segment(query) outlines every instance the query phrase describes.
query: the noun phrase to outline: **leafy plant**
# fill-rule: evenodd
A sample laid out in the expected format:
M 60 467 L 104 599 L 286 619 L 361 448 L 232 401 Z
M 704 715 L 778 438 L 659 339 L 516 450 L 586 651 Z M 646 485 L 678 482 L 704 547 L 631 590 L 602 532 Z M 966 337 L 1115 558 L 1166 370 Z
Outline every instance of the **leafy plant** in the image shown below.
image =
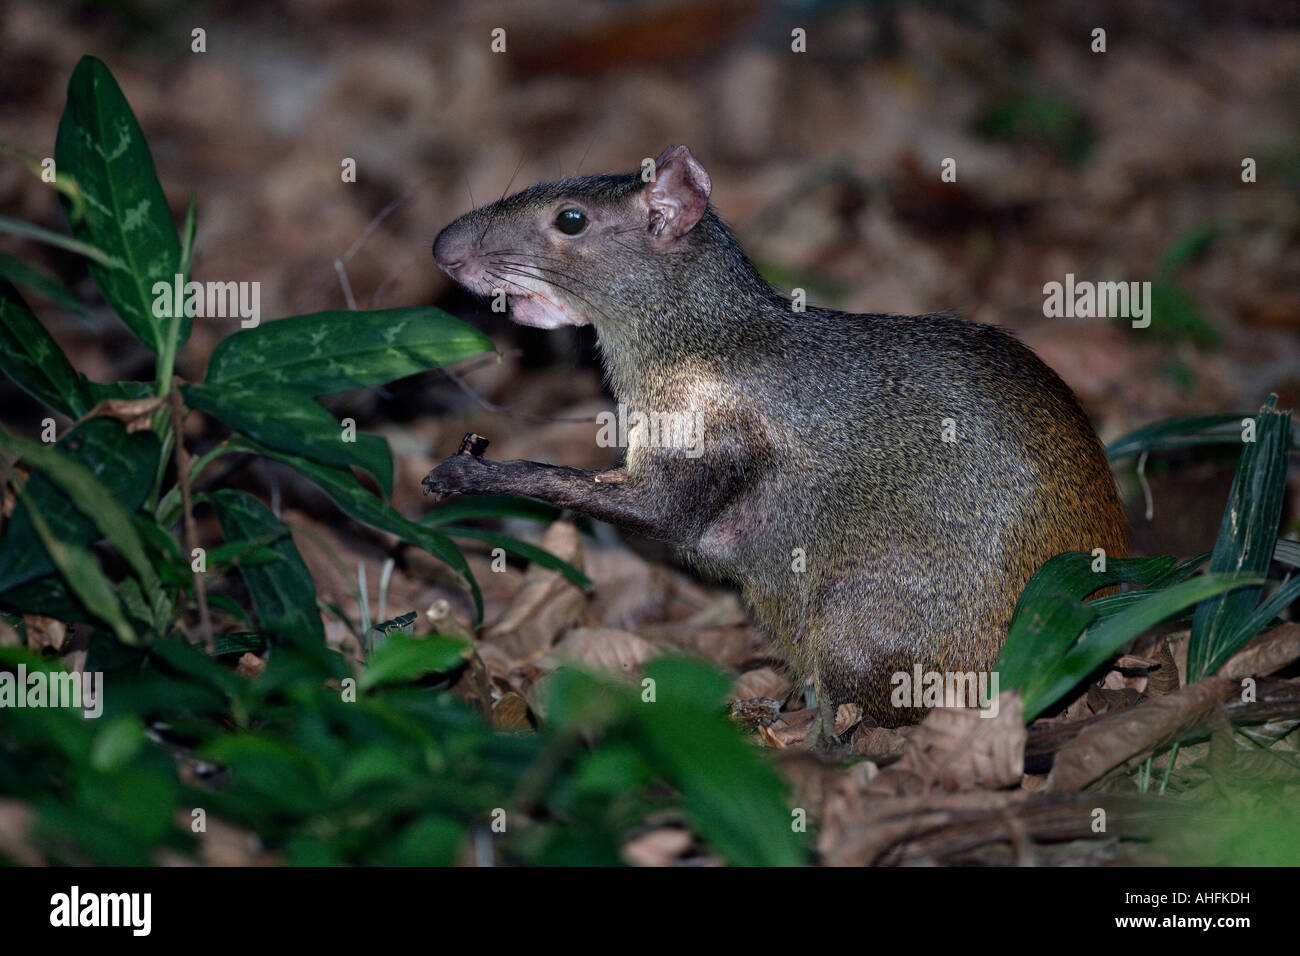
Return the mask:
M 188 292 L 176 295 L 187 286 L 196 216 L 192 202 L 183 235 L 178 238 L 143 135 L 122 93 L 103 63 L 87 56 L 73 72 L 55 153 L 59 190 L 73 238 L 57 237 L 62 246 L 81 252 L 106 301 L 141 342 L 157 355 L 154 382 L 95 383 L 76 371 L 10 282 L 0 278 L 0 369 L 30 395 L 76 423 L 50 451 L 5 435 L 4 445 L 34 469 L 28 489 L 0 544 L 0 607 L 110 625 L 123 637 L 159 637 L 202 602 L 200 573 L 186 569 L 197 541 L 178 544 L 170 529 L 193 515 L 192 496 L 213 506 L 234 554 L 256 536 L 274 537 L 275 564 L 261 567 L 235 560 L 267 637 L 321 634 L 314 592 L 288 533 L 270 513 L 239 492 L 197 493 L 215 462 L 236 452 L 273 458 L 303 472 L 352 517 L 429 551 L 450 565 L 481 609 L 481 599 L 464 557 L 448 535 L 486 540 L 530 560 L 542 560 L 587 587 L 579 571 L 523 541 L 483 529 L 416 524 L 389 506 L 394 468 L 386 440 L 343 427 L 316 399 L 350 389 L 373 386 L 484 352 L 492 346 L 483 334 L 434 308 L 400 308 L 372 312 L 325 311 L 238 330 L 217 345 L 202 382 L 174 381 L 175 358 L 189 336 L 194 308 Z M 205 412 L 231 429 L 235 436 L 189 463 L 175 427 L 189 409 Z M 82 568 L 100 595 L 92 602 L 59 567 L 31 516 L 44 515 L 66 561 Z M 113 582 L 80 552 L 104 538 L 135 574 Z M 9 261 L 5 274 L 48 288 L 40 274 Z M 42 240 L 55 235 L 7 220 L 0 228 Z M 141 616 L 126 603 L 134 594 L 147 595 L 154 611 Z M 119 518 L 115 535 L 94 525 L 98 515 Z M 131 415 L 147 417 L 148 431 L 127 431 Z M 144 407 L 115 408 L 112 399 L 145 400 Z M 357 476 L 367 473 L 381 491 L 374 495 Z M 167 569 L 153 581 L 152 563 Z M 500 507 L 487 516 L 513 513 Z
M 1021 689 L 1028 721 L 1053 705 L 1125 644 L 1156 623 L 1193 615 L 1187 679 L 1193 682 L 1211 674 L 1300 596 L 1300 580 L 1283 581 L 1262 603 L 1259 598 L 1276 545 L 1291 437 L 1289 413 L 1276 412 L 1274 395 L 1253 420 L 1234 416 L 1203 416 L 1157 423 L 1116 441 L 1109 447 L 1112 457 L 1198 443 L 1234 440 L 1244 447 L 1215 550 L 1181 562 L 1172 556 L 1120 559 L 1070 552 L 1053 557 L 1033 576 L 1020 596 L 997 667 L 1004 687 Z M 1090 593 L 1122 583 L 1140 589 L 1085 602 Z M 1209 557 L 1209 574 L 1190 577 Z
M 778 777 L 722 713 L 727 681 L 702 664 L 676 658 L 653 664 L 647 673 L 658 693 L 571 672 L 553 674 L 545 700 L 551 715 L 536 734 L 502 734 L 446 689 L 466 666 L 472 644 L 454 636 L 414 633 L 415 611 L 373 624 L 363 611 L 369 659 L 357 665 L 326 645 L 314 582 L 285 525 L 252 493 L 216 485 L 213 464 L 234 455 L 259 456 L 298 470 L 353 518 L 438 556 L 456 572 L 481 609 L 477 587 L 453 538 L 478 540 L 552 568 L 584 587 L 591 583 L 575 567 L 511 535 L 465 524 L 483 518 L 554 519 L 555 509 L 506 497 L 457 502 L 414 521 L 392 508 L 393 460 L 386 440 L 345 427 L 317 400 L 326 395 L 375 385 L 489 350 L 488 338 L 434 308 L 318 312 L 235 331 L 217 346 L 201 381 L 181 381 L 174 372 L 195 315 L 168 306 L 188 282 L 196 216 L 194 202 L 178 238 L 139 126 L 104 63 L 85 57 L 71 78 L 56 154 L 59 190 L 72 237 L 3 219 L 0 229 L 82 254 L 106 302 L 156 359 L 153 381 L 96 383 L 79 373 L 28 307 L 10 278 L 68 307 L 70 296 L 52 278 L 9 258 L 0 260 L 0 369 L 40 403 L 73 422 L 52 444 L 0 432 L 17 503 L 0 536 L 0 621 L 26 639 L 30 614 L 55 617 L 85 634 L 85 672 L 105 675 L 101 720 L 52 707 L 7 708 L 0 741 L 0 792 L 20 797 L 36 810 L 36 853 L 55 862 L 137 865 L 201 853 L 201 843 L 174 822 L 183 811 L 249 828 L 274 858 L 294 863 L 446 864 L 491 841 L 491 856 L 506 862 L 619 862 L 619 847 L 652 819 L 689 824 L 717 854 L 739 863 L 797 863 L 803 854 Z M 56 659 L 19 647 L 0 647 L 0 678 L 65 674 Z M 229 427 L 232 437 L 191 457 L 180 423 L 195 410 Z M 199 554 L 193 515 L 210 507 L 225 540 Z M 253 672 L 233 669 L 258 654 Z

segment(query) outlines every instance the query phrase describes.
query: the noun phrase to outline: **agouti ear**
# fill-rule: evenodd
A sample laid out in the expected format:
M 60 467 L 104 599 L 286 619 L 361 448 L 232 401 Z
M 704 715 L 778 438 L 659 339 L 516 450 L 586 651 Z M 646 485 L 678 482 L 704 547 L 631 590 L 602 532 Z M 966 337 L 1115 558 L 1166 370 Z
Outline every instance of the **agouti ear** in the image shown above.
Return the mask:
M 688 147 L 681 145 L 666 149 L 657 160 L 655 179 L 646 185 L 645 196 L 649 214 L 649 230 L 652 238 L 661 243 L 675 239 L 690 231 L 704 215 L 711 190 L 711 181 L 703 167 L 693 156 Z

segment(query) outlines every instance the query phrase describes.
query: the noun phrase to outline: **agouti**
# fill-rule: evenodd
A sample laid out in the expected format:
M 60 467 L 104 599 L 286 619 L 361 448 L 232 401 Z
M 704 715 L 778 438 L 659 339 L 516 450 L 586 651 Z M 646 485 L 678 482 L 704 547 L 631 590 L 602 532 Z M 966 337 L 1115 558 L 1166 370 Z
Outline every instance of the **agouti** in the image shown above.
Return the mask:
M 811 678 L 820 701 L 819 730 L 825 734 L 832 706 L 855 701 L 883 727 L 916 720 L 922 713 L 890 703 L 894 673 L 988 671 L 995 662 L 1021 589 L 1040 564 L 1060 551 L 1104 549 L 1109 557 L 1124 554 L 1127 524 L 1102 445 L 1072 392 L 1050 368 L 1004 330 L 948 316 L 852 315 L 812 306 L 801 312 L 763 279 L 710 205 L 711 179 L 685 146 L 669 148 L 641 174 L 593 176 L 534 186 L 455 220 L 436 237 L 434 259 L 453 279 L 474 293 L 505 292 L 514 321 L 537 327 L 594 324 L 614 398 L 633 411 L 695 415 L 701 427 L 699 443 L 655 441 L 648 427 L 630 429 L 624 468 L 601 472 L 523 461 L 497 461 L 465 454 L 445 459 L 424 481 L 425 492 L 524 495 L 672 543 L 703 571 L 738 584 L 751 615 L 800 678 Z

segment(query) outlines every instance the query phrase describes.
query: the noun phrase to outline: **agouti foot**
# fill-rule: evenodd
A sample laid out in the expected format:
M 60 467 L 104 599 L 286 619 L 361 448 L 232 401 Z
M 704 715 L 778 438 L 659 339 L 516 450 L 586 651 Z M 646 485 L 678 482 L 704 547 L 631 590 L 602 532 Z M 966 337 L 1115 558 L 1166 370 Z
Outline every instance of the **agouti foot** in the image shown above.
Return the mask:
M 838 737 L 835 733 L 835 707 L 823 697 L 819 702 L 816 715 L 811 724 L 807 735 L 802 743 L 803 748 L 810 751 L 829 751 L 835 748 L 839 743 Z

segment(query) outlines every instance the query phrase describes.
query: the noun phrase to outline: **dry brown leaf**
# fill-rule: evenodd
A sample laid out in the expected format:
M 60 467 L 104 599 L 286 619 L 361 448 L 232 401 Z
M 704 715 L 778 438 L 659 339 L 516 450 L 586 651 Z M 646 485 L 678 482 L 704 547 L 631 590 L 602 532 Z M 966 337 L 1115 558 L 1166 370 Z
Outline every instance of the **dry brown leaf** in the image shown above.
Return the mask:
M 705 628 L 690 634 L 686 643 L 687 647 L 725 667 L 738 668 L 751 662 L 759 655 L 765 643 L 752 626 L 747 624 L 739 627 Z
M 766 745 L 778 749 L 782 749 L 799 744 L 806 738 L 812 721 L 816 714 L 816 708 L 805 708 L 797 711 L 788 711 L 781 714 L 780 719 L 769 726 L 757 728 L 760 740 Z
M 35 811 L 27 804 L 14 799 L 0 798 L 0 854 L 22 866 L 44 866 L 46 861 L 31 840 L 35 818 Z
M 741 700 L 766 697 L 781 700 L 788 694 L 791 687 L 790 681 L 784 676 L 771 667 L 764 666 L 741 674 L 733 683 L 733 696 Z
M 249 652 L 245 652 L 240 657 L 236 669 L 239 674 L 249 678 L 257 677 L 266 670 L 267 662 L 261 658 Z
M 1233 695 L 1238 689 L 1237 682 L 1215 676 L 1107 717 L 1086 728 L 1057 753 L 1049 780 L 1050 790 L 1080 790 L 1127 760 L 1169 744 L 1202 721 L 1222 701 Z
M 626 862 L 634 866 L 653 867 L 669 866 L 690 849 L 694 842 L 692 834 L 686 830 L 674 827 L 661 827 L 637 837 L 624 844 L 621 853 Z
M 251 831 L 228 823 L 208 813 L 204 820 L 204 830 L 196 835 L 199 841 L 199 855 L 203 862 L 210 866 L 234 867 L 275 865 L 284 862 L 265 849 L 258 835 Z M 194 818 L 191 811 L 182 807 L 175 811 L 174 820 L 177 827 L 187 832 L 191 830 Z
M 1136 690 L 1129 687 L 1112 688 L 1096 685 L 1088 687 L 1087 696 L 1089 707 L 1094 713 L 1110 712 L 1129 707 L 1137 703 L 1143 696 Z M 1111 674 L 1118 675 L 1118 671 L 1112 671 Z M 1125 679 L 1119 674 L 1121 680 Z
M 26 630 L 28 649 L 35 653 L 41 653 L 48 648 L 56 652 L 61 650 L 67 634 L 67 624 L 57 619 L 33 614 L 24 614 L 23 619 Z
M 154 414 L 166 404 L 167 396 L 153 396 L 151 397 L 131 400 L 121 399 L 103 399 L 93 407 L 83 420 L 96 417 L 106 417 L 122 422 L 129 433 L 151 428 Z
M 519 694 L 510 692 L 493 702 L 491 709 L 491 723 L 496 730 L 507 732 L 517 732 L 528 731 L 532 729 L 527 701 Z
M 1300 658 L 1300 623 L 1288 622 L 1259 636 L 1231 657 L 1218 671 L 1218 676 L 1236 680 L 1251 676 L 1268 676 Z
M 906 746 L 908 738 L 891 728 L 871 727 L 861 723 L 854 731 L 850 744 L 854 752 L 869 757 L 881 757 L 902 753 Z
M 502 618 L 484 631 L 484 640 L 498 645 L 516 660 L 528 660 L 545 652 L 561 633 L 583 622 L 587 609 L 587 600 L 583 592 L 557 572 L 534 564 L 527 572 L 523 586 Z M 547 530 L 539 546 L 581 569 L 583 564 L 577 528 L 570 522 L 556 521 Z
M 1023 704 L 1018 692 L 1005 692 L 998 697 L 996 716 L 981 716 L 986 710 L 946 707 L 934 709 L 917 728 L 898 762 L 883 771 L 873 783 L 874 792 L 899 793 L 933 789 L 958 790 L 977 788 L 998 788 L 1018 784 L 1022 775 L 1027 732 L 1023 720 Z
M 609 628 L 575 628 L 567 633 L 555 647 L 551 655 L 555 660 L 573 663 L 599 671 L 630 673 L 638 672 L 645 662 L 661 654 L 660 649 L 632 632 Z
M 862 707 L 854 702 L 838 705 L 834 722 L 834 732 L 836 736 L 842 735 L 855 726 L 861 721 L 863 714 Z
M 772 725 L 779 716 L 781 704 L 777 699 L 767 697 L 732 699 L 729 714 L 732 720 L 751 730 Z
M 1149 697 L 1163 696 L 1177 690 L 1181 684 L 1180 674 L 1168 641 L 1163 641 L 1155 655 L 1158 666 L 1149 675 L 1146 691 Z
M 1185 676 L 1188 672 L 1187 664 L 1188 650 L 1190 639 L 1190 629 L 1170 633 L 1165 639 L 1169 652 L 1173 656 L 1177 673 Z
M 591 618 L 604 626 L 636 630 L 641 623 L 661 616 L 666 605 L 671 584 L 665 568 L 651 564 L 639 555 L 624 546 L 587 547 L 585 554 L 585 571 L 593 583 L 591 606 Z

